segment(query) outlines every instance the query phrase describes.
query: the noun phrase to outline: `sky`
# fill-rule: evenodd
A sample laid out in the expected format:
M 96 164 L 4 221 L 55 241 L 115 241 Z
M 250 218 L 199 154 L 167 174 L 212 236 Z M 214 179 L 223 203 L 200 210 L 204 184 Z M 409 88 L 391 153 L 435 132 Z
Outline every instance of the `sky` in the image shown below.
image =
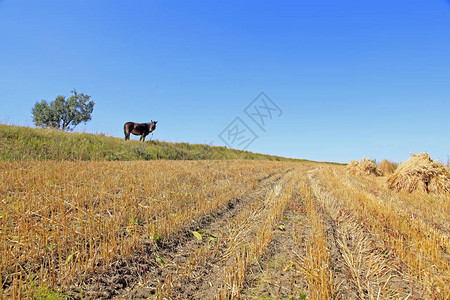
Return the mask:
M 59 95 L 70 96 L 72 90 L 89 95 L 95 104 L 92 120 L 75 128 L 77 132 L 99 133 L 123 138 L 123 124 L 128 121 L 141 122 L 159 121 L 152 138 L 164 141 L 219 145 L 261 153 L 323 161 L 346 162 L 367 157 L 380 161 L 384 158 L 398 162 L 407 160 L 411 153 L 428 152 L 432 158 L 447 163 L 450 150 L 450 0 L 380 0 L 358 1 L 354 0 L 254 1 L 120 1 L 105 0 L 52 1 L 0 0 L 0 123 L 33 127 L 31 110 L 35 103 L 43 99 L 51 102 Z

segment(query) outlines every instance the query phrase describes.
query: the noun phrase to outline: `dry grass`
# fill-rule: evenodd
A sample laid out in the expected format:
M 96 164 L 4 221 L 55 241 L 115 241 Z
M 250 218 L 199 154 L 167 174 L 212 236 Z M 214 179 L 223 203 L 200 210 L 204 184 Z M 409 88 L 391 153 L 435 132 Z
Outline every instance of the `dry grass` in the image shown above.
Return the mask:
M 125 258 L 131 255 L 143 240 L 153 242 L 165 239 L 197 219 L 208 214 L 244 192 L 251 191 L 259 179 L 283 167 L 283 163 L 264 163 L 248 161 L 227 162 L 221 161 L 190 162 L 182 161 L 124 162 L 48 162 L 33 162 L 1 163 L 0 180 L 0 221 L 1 225 L 0 240 L 0 275 L 4 290 L 11 296 L 18 290 L 32 293 L 34 285 L 45 285 L 57 290 L 77 283 L 100 266 L 107 266 L 119 258 Z
M 309 219 L 306 225 L 311 227 L 306 244 L 306 257 L 298 257 L 296 264 L 303 271 L 308 283 L 309 295 L 310 299 L 331 299 L 334 295 L 335 291 L 334 290 L 333 275 L 330 266 L 330 253 L 322 217 L 318 212 L 318 208 L 316 206 L 314 193 L 308 185 L 303 182 L 300 185 L 300 191 L 303 196 L 304 205 Z
M 323 184 L 321 180 L 330 180 L 328 172 L 320 172 L 320 178 L 310 176 L 311 184 L 325 213 L 329 215 L 329 222 L 334 225 L 328 229 L 334 231 L 333 235 L 329 237 L 329 245 L 332 246 L 333 259 L 335 283 L 335 299 L 374 299 L 405 298 L 409 293 L 398 286 L 398 262 L 391 261 L 381 246 L 378 235 L 368 230 L 364 225 L 352 212 L 350 207 L 333 193 L 329 192 Z M 360 177 L 364 179 L 369 178 L 373 181 L 377 177 Z M 342 191 L 347 190 L 341 186 Z
M 239 299 L 241 291 L 245 282 L 247 272 L 251 264 L 256 262 L 261 256 L 271 241 L 273 229 L 276 223 L 283 213 L 291 199 L 293 190 L 292 173 L 281 182 L 274 185 L 265 197 L 257 199 L 251 204 L 252 208 L 248 210 L 244 210 L 237 216 L 234 228 L 228 239 L 228 248 L 226 256 L 231 263 L 225 268 L 224 284 L 217 292 L 217 299 Z
M 397 167 L 397 165 L 385 159 L 383 159 L 377 168 L 381 174 L 381 175 L 385 176 L 394 173 Z
M 408 197 L 403 198 L 403 194 L 397 194 L 384 187 L 382 181 L 375 177 L 357 179 L 347 176 L 339 169 L 328 168 L 320 173 L 321 182 L 325 190 L 333 196 L 333 202 L 340 203 L 351 216 L 369 232 L 376 238 L 373 242 L 382 253 L 389 253 L 389 268 L 398 270 L 395 276 L 391 278 L 390 282 L 395 279 L 397 286 L 402 288 L 406 295 L 411 294 L 415 298 L 428 298 L 447 299 L 450 295 L 450 260 L 448 254 L 450 248 L 449 231 L 449 224 L 450 196 L 429 196 L 425 194 L 414 198 Z M 419 205 L 428 206 L 431 214 L 440 219 L 427 219 L 425 214 L 414 213 L 421 211 Z M 438 221 L 442 228 L 435 228 Z M 360 181 L 359 185 L 353 181 Z
M 399 165 L 395 173 L 388 177 L 387 182 L 389 188 L 398 191 L 405 191 L 412 192 L 416 191 L 428 193 L 442 194 L 446 194 L 450 193 L 450 174 L 446 168 L 440 163 L 433 161 L 427 153 L 422 153 L 417 155 L 413 154 L 409 160 Z
M 374 176 L 349 176 L 343 167 L 301 163 L 246 161 L 165 161 L 139 162 L 46 162 L 0 163 L 0 277 L 3 297 L 15 299 L 34 298 L 43 291 L 61 296 L 75 285 L 80 286 L 92 274 L 110 268 L 118 261 L 140 252 L 143 243 L 150 244 L 155 257 L 161 256 L 159 262 L 152 265 L 147 278 L 136 279 L 144 288 L 150 282 L 156 298 L 177 298 L 184 285 L 190 285 L 191 289 L 184 289 L 187 298 L 258 299 L 259 295 L 249 293 L 248 273 L 258 270 L 265 274 L 261 258 L 269 256 L 277 234 L 291 241 L 293 256 L 286 256 L 277 274 L 286 274 L 291 267 L 291 278 L 281 277 L 293 283 L 303 281 L 301 294 L 292 289 L 291 295 L 301 295 L 313 299 L 351 298 L 364 299 L 448 299 L 450 295 L 450 194 L 396 192 L 386 187 L 385 178 Z M 213 215 L 206 228 L 190 229 L 202 233 L 203 239 L 185 235 L 173 249 L 162 249 L 159 244 L 179 236 L 196 221 Z M 285 235 L 290 229 L 281 232 L 277 225 L 288 209 L 293 221 L 298 216 L 298 228 Z M 288 297 L 271 282 L 273 297 Z M 373 164 L 368 161 L 361 174 L 373 174 Z M 230 199 L 236 206 L 229 210 Z M 281 244 L 276 249 L 285 250 Z
M 372 175 L 379 176 L 380 174 L 378 170 L 377 171 L 377 166 L 375 162 L 374 161 L 367 158 L 364 158 L 359 162 L 353 160 L 347 165 L 347 169 L 349 173 L 349 174 L 363 176 L 367 176 Z

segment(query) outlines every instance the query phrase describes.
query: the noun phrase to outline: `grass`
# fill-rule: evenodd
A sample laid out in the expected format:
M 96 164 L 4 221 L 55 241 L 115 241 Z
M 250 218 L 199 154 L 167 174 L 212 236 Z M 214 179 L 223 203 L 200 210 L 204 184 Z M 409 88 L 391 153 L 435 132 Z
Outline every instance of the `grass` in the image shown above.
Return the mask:
M 126 141 L 120 138 L 110 137 L 100 134 L 78 133 L 71 133 L 54 130 L 13 126 L 0 124 L 0 161 L 48 160 L 68 160 L 72 161 L 89 160 L 123 161 L 138 160 L 154 160 L 158 159 L 181 160 L 229 159 L 264 160 L 287 161 L 301 161 L 282 157 L 267 155 L 232 149 L 225 147 L 213 146 L 201 144 L 174 143 L 159 141 L 148 141 L 143 143 L 136 140 Z

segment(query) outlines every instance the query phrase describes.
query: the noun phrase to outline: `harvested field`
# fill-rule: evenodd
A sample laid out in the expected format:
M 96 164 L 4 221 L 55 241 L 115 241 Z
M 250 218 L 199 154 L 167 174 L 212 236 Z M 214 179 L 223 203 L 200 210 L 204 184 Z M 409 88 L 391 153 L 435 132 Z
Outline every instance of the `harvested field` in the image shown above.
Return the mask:
M 349 175 L 343 166 L 301 162 L 221 161 L 81 162 L 64 162 L 45 161 L 0 163 L 1 227 L 0 270 L 2 286 L 2 297 L 14 299 L 47 297 L 81 299 L 260 299 L 272 298 L 301 299 L 448 299 L 450 295 L 450 195 L 444 195 L 397 192 L 388 188 L 383 177 Z

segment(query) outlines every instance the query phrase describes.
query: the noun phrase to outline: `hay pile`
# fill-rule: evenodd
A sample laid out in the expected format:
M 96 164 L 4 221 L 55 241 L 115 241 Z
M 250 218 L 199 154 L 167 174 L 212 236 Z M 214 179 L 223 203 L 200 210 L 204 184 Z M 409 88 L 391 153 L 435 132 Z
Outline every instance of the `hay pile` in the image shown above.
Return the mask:
M 450 172 L 440 163 L 433 161 L 427 153 L 422 153 L 417 155 L 413 154 L 409 160 L 399 165 L 399 166 L 393 174 L 387 178 L 387 183 L 389 188 L 397 191 L 404 190 L 409 192 L 418 191 L 429 193 L 434 193 L 439 194 L 450 193 Z
M 395 169 L 398 167 L 393 163 L 392 163 L 385 159 L 383 159 L 381 163 L 377 167 L 379 171 L 382 175 L 389 175 L 395 172 Z
M 354 174 L 356 173 L 357 168 L 359 164 L 359 162 L 355 160 L 351 160 L 349 164 L 346 166 L 346 170 L 347 169 L 349 173 Z
M 377 166 L 375 162 L 367 158 L 363 158 L 360 162 L 353 160 L 347 165 L 347 169 L 350 174 L 355 175 L 365 175 L 367 176 L 373 174 L 377 176 L 381 175 L 380 174 L 377 169 Z

